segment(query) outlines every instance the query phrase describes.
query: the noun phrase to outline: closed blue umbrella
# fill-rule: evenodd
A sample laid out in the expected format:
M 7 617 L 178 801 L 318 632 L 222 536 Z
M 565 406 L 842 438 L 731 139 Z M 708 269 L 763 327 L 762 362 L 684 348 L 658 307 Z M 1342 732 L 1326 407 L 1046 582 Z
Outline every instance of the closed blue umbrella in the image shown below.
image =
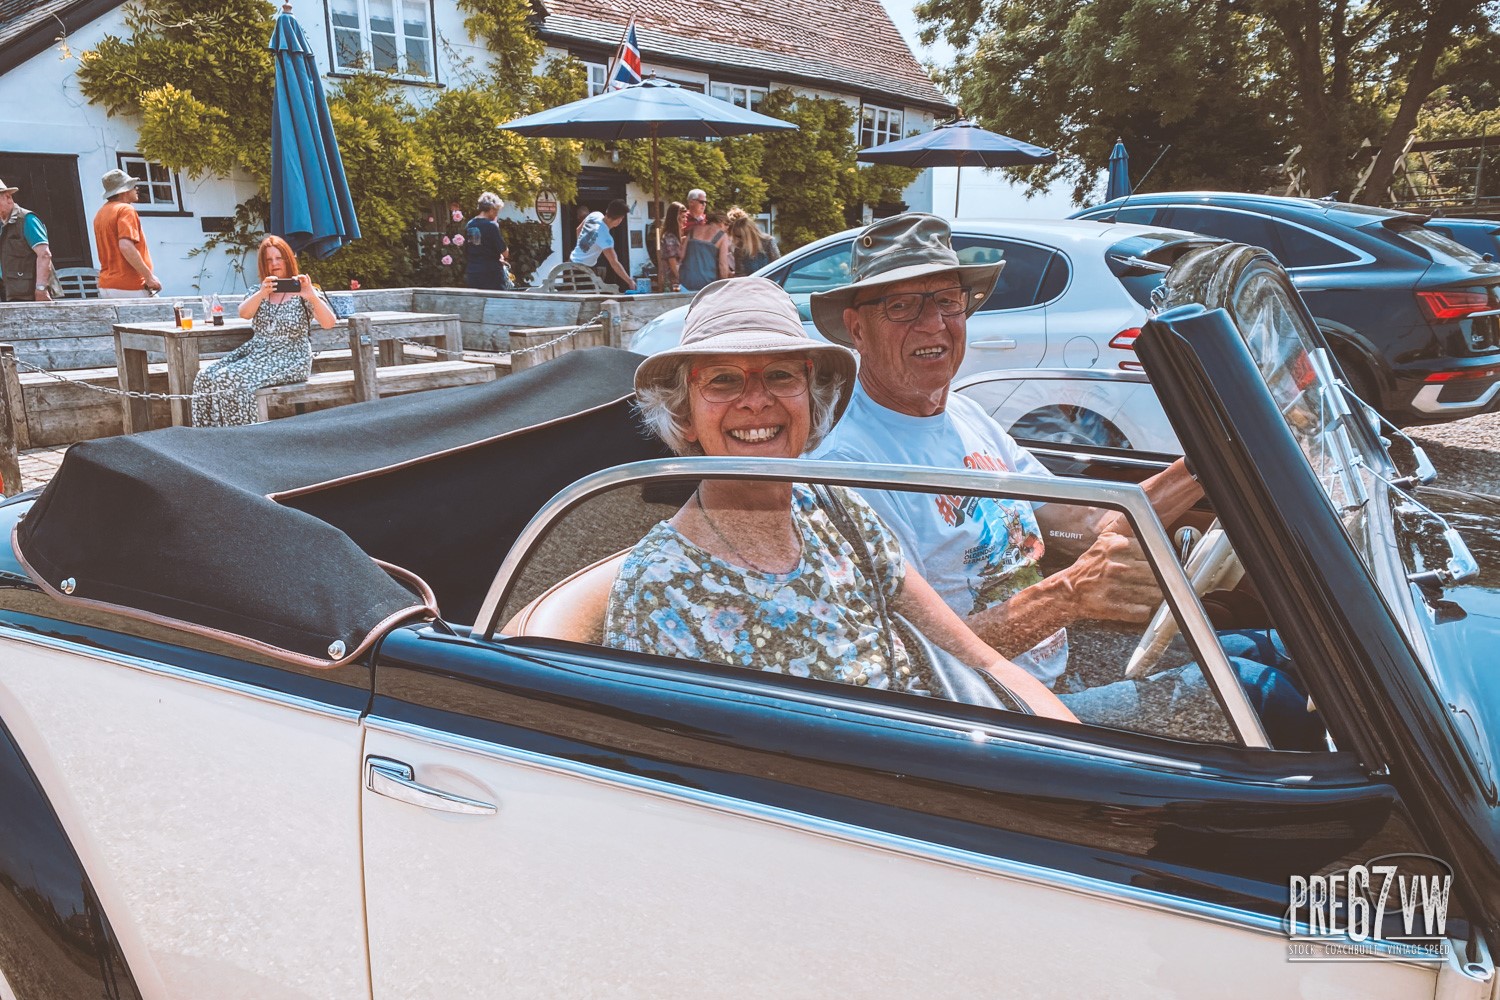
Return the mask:
M 861 161 L 919 168 L 946 166 L 961 168 L 970 164 L 990 168 L 1054 163 L 1058 157 L 1052 150 L 986 130 L 968 119 L 960 118 L 941 124 L 928 132 L 861 150 L 856 155 Z M 956 180 L 954 215 L 958 216 L 959 184 Z
M 797 129 L 794 124 L 755 112 L 650 76 L 638 84 L 612 90 L 512 121 L 500 127 L 526 136 L 610 140 L 650 138 L 653 188 L 653 211 L 660 204 L 657 141 L 661 137 L 699 138 L 731 136 Z
M 1122 141 L 1117 141 L 1108 160 L 1108 181 L 1106 195 L 1106 201 L 1126 197 L 1132 192 L 1129 177 L 1129 159 L 1127 150 Z
M 323 259 L 361 235 L 313 53 L 300 26 L 293 17 L 288 3 L 276 20 L 270 44 L 275 66 L 275 95 L 273 111 L 270 218 L 269 231 L 285 238 L 295 251 Z

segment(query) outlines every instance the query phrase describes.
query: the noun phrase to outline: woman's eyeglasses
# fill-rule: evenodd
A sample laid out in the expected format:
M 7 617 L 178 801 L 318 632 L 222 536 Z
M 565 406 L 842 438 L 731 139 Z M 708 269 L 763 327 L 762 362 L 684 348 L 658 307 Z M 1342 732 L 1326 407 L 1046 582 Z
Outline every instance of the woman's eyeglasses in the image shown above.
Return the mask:
M 752 375 L 758 375 L 769 394 L 780 397 L 795 397 L 807 391 L 813 367 L 812 359 L 773 361 L 758 369 L 748 369 L 732 364 L 718 364 L 690 369 L 690 380 L 705 401 L 716 403 L 734 402 L 742 397 L 747 389 Z
M 928 299 L 932 299 L 940 316 L 950 316 L 966 311 L 972 290 L 961 285 L 926 292 L 895 293 L 861 302 L 855 308 L 881 304 L 886 318 L 893 323 L 905 323 L 914 321 L 921 315 Z

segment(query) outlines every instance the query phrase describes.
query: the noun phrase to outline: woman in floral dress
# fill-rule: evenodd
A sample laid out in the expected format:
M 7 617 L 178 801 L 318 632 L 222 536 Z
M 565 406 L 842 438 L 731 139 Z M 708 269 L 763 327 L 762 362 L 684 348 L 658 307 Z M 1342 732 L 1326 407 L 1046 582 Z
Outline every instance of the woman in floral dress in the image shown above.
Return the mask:
M 606 616 L 607 645 L 922 695 L 937 693 L 932 679 L 906 650 L 882 610 L 888 606 L 917 624 L 931 639 L 972 666 L 989 671 L 1038 714 L 1069 720 L 1074 717 L 1043 685 L 974 636 L 903 557 L 899 543 L 875 513 L 852 491 L 834 491 L 874 555 L 865 563 L 808 488 L 793 483 L 709 479 L 674 517 L 655 526 L 627 557 L 611 590 Z M 826 434 L 848 400 L 854 374 L 854 356 L 846 348 L 810 340 L 787 293 L 763 278 L 711 283 L 695 297 L 686 320 L 681 346 L 648 359 L 635 374 L 643 417 L 679 453 L 795 458 Z
M 331 307 L 313 287 L 309 276 L 299 273 L 295 256 L 289 245 L 278 236 L 266 236 L 260 244 L 257 255 L 260 286 L 239 306 L 239 316 L 252 320 L 252 339 L 198 373 L 193 383 L 193 422 L 195 426 L 231 426 L 257 423 L 258 414 L 254 394 L 258 388 L 304 381 L 311 375 L 311 323 L 315 319 L 324 330 L 336 323 Z M 276 281 L 296 277 L 300 289 L 295 292 L 276 292 Z

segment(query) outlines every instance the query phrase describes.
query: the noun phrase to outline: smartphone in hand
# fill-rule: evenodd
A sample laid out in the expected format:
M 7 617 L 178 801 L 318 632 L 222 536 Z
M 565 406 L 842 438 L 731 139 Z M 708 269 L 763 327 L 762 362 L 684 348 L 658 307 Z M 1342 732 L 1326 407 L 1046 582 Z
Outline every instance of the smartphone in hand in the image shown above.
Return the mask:
M 274 290 L 280 293 L 293 293 L 300 292 L 301 288 L 301 283 L 298 277 L 293 277 L 289 278 L 278 278 L 275 283 Z

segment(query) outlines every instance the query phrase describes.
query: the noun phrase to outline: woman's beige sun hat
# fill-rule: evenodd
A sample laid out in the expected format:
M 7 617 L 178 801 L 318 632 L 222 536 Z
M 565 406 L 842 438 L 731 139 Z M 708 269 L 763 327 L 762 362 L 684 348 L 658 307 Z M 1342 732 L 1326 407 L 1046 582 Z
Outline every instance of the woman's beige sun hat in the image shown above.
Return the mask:
M 792 300 L 781 287 L 763 277 L 721 279 L 702 288 L 690 302 L 680 345 L 647 358 L 637 368 L 634 380 L 637 389 L 671 383 L 683 358 L 712 355 L 767 355 L 797 352 L 812 358 L 817 372 L 831 372 L 842 380 L 834 417 L 841 415 L 851 396 L 856 369 L 855 355 L 848 348 L 811 339 L 805 330 Z
M 856 296 L 875 287 L 946 272 L 956 272 L 958 282 L 971 290 L 965 315 L 971 315 L 993 292 L 1005 261 L 977 264 L 962 264 L 953 248 L 949 224 L 937 216 L 921 213 L 907 213 L 876 222 L 866 228 L 855 238 L 850 260 L 851 284 L 813 294 L 810 301 L 812 318 L 819 332 L 835 343 L 853 346 L 843 322 L 844 310 L 853 305 Z

